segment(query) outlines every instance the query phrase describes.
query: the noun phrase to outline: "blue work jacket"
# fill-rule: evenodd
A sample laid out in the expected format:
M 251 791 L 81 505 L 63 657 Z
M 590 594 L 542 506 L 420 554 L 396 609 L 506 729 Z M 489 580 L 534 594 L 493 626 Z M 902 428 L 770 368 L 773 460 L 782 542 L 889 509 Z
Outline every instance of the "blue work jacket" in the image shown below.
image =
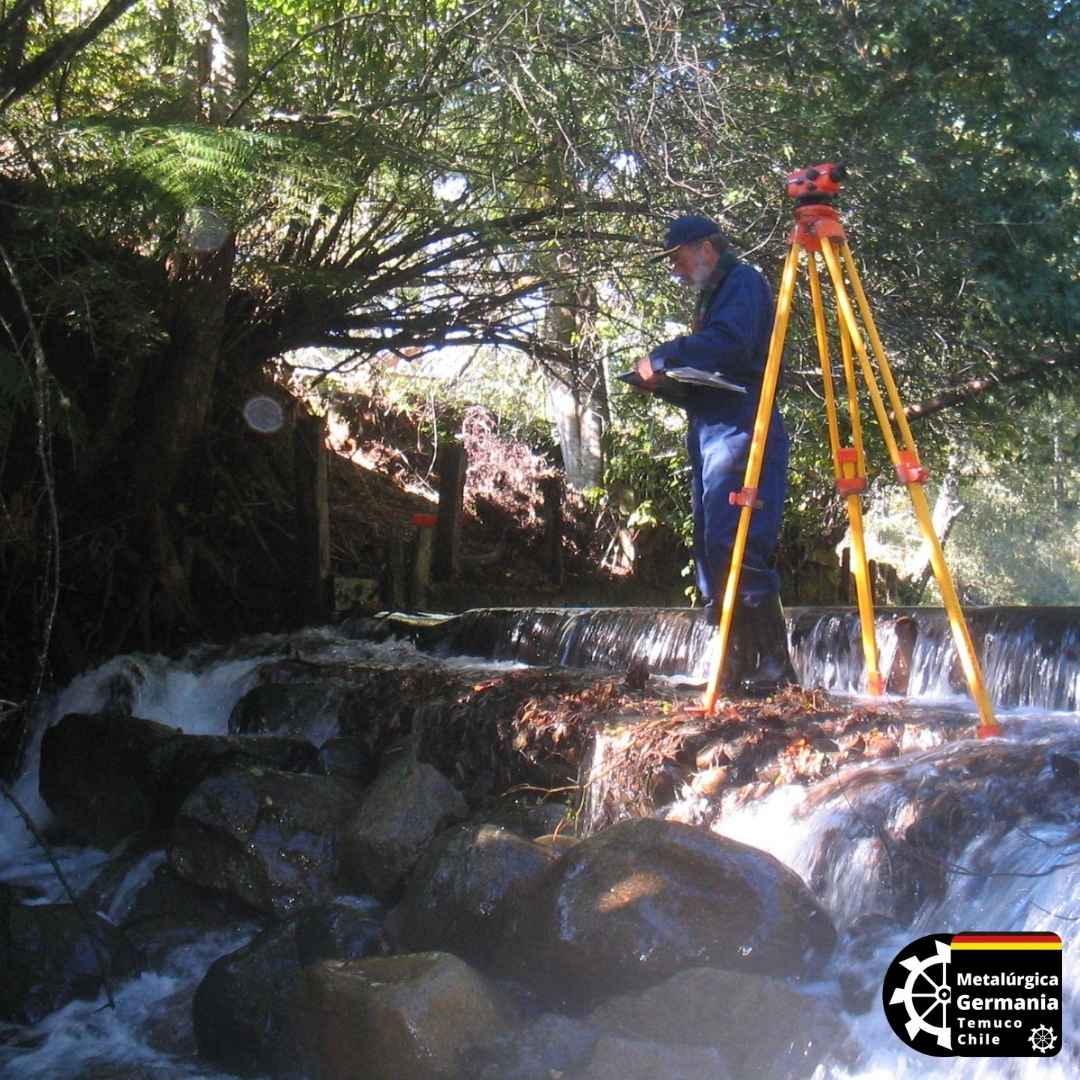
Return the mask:
M 773 304 L 770 288 L 762 274 L 745 263 L 735 262 L 697 316 L 694 331 L 657 346 L 648 354 L 653 371 L 662 373 L 666 368 L 689 367 L 717 373 L 747 388 L 746 395 L 696 386 L 681 405 L 690 416 L 709 421 L 721 420 L 744 432 L 752 431 L 766 362 L 773 320 Z
M 707 608 L 721 598 L 741 510 L 729 498 L 742 488 L 766 363 L 773 320 L 773 303 L 768 283 L 757 270 L 728 256 L 713 276 L 715 283 L 701 294 L 693 331 L 656 347 L 649 355 L 654 373 L 677 367 L 691 367 L 719 374 L 747 388 L 747 394 L 681 383 L 677 403 L 688 413 L 687 446 L 691 472 L 696 584 Z M 754 602 L 779 590 L 780 582 L 772 561 L 782 522 L 789 448 L 788 437 L 774 401 L 758 485 L 758 508 L 753 512 L 740 574 L 740 595 Z

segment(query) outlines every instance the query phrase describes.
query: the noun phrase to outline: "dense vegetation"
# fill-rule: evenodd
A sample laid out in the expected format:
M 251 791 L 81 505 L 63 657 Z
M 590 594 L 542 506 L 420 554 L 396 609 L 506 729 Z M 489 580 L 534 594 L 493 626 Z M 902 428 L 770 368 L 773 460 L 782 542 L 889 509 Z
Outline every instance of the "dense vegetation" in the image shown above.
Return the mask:
M 133 646 L 165 648 L 198 634 L 257 624 L 239 581 L 252 558 L 273 563 L 268 522 L 288 498 L 287 466 L 238 431 L 238 407 L 249 393 L 302 376 L 288 361 L 299 349 L 337 349 L 346 368 L 457 344 L 513 349 L 557 392 L 561 463 L 615 531 L 657 524 L 684 532 L 687 511 L 677 430 L 661 410 L 609 389 L 609 377 L 662 335 L 687 302 L 644 256 L 672 210 L 708 211 L 771 276 L 783 258 L 789 217 L 781 180 L 789 168 L 842 157 L 852 170 L 845 220 L 927 460 L 956 478 L 955 503 L 978 503 L 980 474 L 999 482 L 997 521 L 1051 506 L 1064 538 L 1076 530 L 1077 371 L 1080 358 L 1080 12 L 1074 0 L 793 1 L 785 4 L 511 0 L 107 0 L 95 16 L 70 0 L 0 0 L 0 663 L 22 688 L 87 656 Z M 784 404 L 796 447 L 783 559 L 789 573 L 844 530 L 831 485 L 812 337 L 801 314 L 791 333 Z M 523 432 L 540 412 L 536 394 L 518 398 Z M 1009 598 L 1000 581 L 981 598 Z

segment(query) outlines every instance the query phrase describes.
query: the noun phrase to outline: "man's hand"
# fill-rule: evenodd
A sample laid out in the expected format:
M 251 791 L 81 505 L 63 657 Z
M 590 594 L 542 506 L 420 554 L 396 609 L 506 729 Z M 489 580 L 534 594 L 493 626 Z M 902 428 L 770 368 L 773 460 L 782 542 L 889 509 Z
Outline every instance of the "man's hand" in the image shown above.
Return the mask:
M 647 388 L 655 388 L 659 383 L 659 377 L 653 371 L 650 359 L 646 356 L 639 359 L 636 370 L 638 374 Z

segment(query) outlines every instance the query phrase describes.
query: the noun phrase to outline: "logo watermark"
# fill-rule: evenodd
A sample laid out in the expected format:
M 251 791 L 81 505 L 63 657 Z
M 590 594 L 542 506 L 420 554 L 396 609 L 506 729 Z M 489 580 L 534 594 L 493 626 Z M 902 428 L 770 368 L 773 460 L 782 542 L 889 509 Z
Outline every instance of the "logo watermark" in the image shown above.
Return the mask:
M 1062 977 L 1061 938 L 1053 933 L 968 932 L 957 934 L 934 934 L 914 940 L 895 957 L 884 976 L 883 1009 L 894 1032 L 909 1046 L 923 1054 L 945 1057 L 953 1056 L 1050 1057 L 1061 1051 Z

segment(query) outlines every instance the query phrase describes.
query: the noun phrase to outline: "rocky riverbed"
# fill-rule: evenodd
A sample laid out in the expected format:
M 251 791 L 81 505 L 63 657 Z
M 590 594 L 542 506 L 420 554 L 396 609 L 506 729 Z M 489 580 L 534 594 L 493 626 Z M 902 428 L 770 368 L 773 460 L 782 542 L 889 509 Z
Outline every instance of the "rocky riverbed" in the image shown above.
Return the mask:
M 629 679 L 565 671 L 456 668 L 318 659 L 295 651 L 256 664 L 222 734 L 192 734 L 137 714 L 139 670 L 116 668 L 97 711 L 65 714 L 40 739 L 40 791 L 52 814 L 48 840 L 108 851 L 77 897 L 46 902 L 17 879 L 0 885 L 0 1048 L 14 1077 L 34 1026 L 76 1001 L 169 970 L 179 952 L 231 941 L 198 977 L 156 1003 L 139 1025 L 155 1061 L 101 1059 L 77 1075 L 112 1080 L 225 1073 L 283 1078 L 547 1080 L 651 1077 L 805 1077 L 817 1068 L 858 1069 L 860 1057 L 850 1018 L 867 1010 L 875 987 L 858 973 L 859 951 L 877 928 L 904 926 L 942 887 L 943 864 L 978 833 L 1035 812 L 1033 779 L 1048 772 L 1063 809 L 1080 776 L 1074 755 L 1006 744 L 991 766 L 982 752 L 930 799 L 907 771 L 909 821 L 888 823 L 865 808 L 867 837 L 880 847 L 878 923 L 831 912 L 819 899 L 846 833 L 827 839 L 807 881 L 762 849 L 723 835 L 723 816 L 790 785 L 812 788 L 808 806 L 839 798 L 858 801 L 871 786 L 851 778 L 873 774 L 876 792 L 895 758 L 970 738 L 976 720 L 970 715 L 841 702 L 793 688 L 768 700 L 727 700 L 714 718 L 693 715 L 694 691 L 635 672 Z M 999 779 L 997 803 L 980 801 L 988 769 Z

